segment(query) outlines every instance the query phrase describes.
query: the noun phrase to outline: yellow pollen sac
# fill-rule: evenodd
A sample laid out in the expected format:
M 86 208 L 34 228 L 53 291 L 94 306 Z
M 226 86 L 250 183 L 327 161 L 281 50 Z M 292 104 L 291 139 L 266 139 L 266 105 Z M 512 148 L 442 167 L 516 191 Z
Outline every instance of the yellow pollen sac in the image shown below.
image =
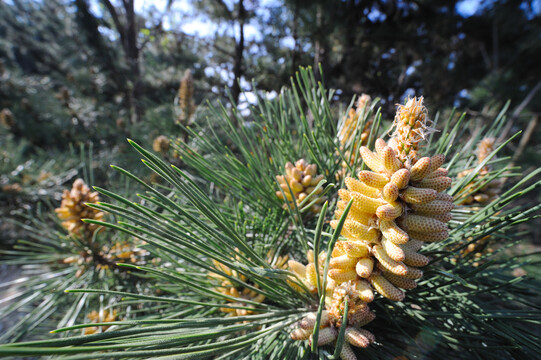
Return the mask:
M 363 240 L 369 237 L 369 230 L 368 226 L 361 224 L 361 223 L 354 220 L 349 220 L 349 219 L 345 221 L 344 226 L 348 231 L 351 234 L 357 239 L 363 239 Z M 373 233 L 375 233 L 375 231 L 371 230 Z
M 317 276 L 315 266 L 313 262 L 310 262 L 306 267 L 306 280 L 310 286 L 313 287 L 317 287 Z
M 379 226 L 382 233 L 384 237 L 396 244 L 404 244 L 408 242 L 409 238 L 408 234 L 403 229 L 399 228 L 395 221 L 381 221 Z
M 311 330 L 307 330 L 300 328 L 296 328 L 290 335 L 290 337 L 294 340 L 305 340 L 309 339 L 312 334 L 312 332 Z
M 444 223 L 435 219 L 423 216 L 415 215 L 409 215 L 404 219 L 404 223 L 407 228 L 412 231 L 424 233 L 430 233 L 441 232 L 447 230 L 447 225 Z
M 382 158 L 384 153 L 384 150 L 387 146 L 387 144 L 383 139 L 379 138 L 375 141 L 375 149 L 378 155 Z
M 387 298 L 394 301 L 401 301 L 405 298 L 405 293 L 397 288 L 386 279 L 383 275 L 379 274 L 372 274 L 369 279 L 371 285 L 375 288 L 378 293 Z
M 365 336 L 365 334 L 358 329 L 351 327 L 347 327 L 345 333 L 345 340 L 352 345 L 358 347 L 363 348 L 367 348 L 370 344 L 371 342 L 369 338 Z
M 444 214 L 449 212 L 454 208 L 454 204 L 451 202 L 436 200 L 429 203 L 418 205 L 412 206 L 416 213 L 420 213 L 432 215 L 439 215 Z
M 409 279 L 386 272 L 387 273 L 384 273 L 385 278 L 395 286 L 402 289 L 408 290 L 413 289 L 417 287 L 417 283 L 413 279 Z
M 332 269 L 328 271 L 328 276 L 334 280 L 339 284 L 345 282 L 356 279 L 358 274 L 354 271 L 356 270 L 348 269 L 347 270 L 341 269 Z
M 390 181 L 395 184 L 396 184 L 399 189 L 403 189 L 408 186 L 410 178 L 410 171 L 407 169 L 400 169 L 393 174 Z
M 355 354 L 350 346 L 347 342 L 344 342 L 340 353 L 340 358 L 343 360 L 357 360 L 357 358 Z
M 348 214 L 347 219 L 352 218 L 351 219 L 363 224 L 368 225 L 371 219 L 374 215 L 373 213 L 371 214 L 360 211 L 357 207 L 353 206 L 352 206 Z M 343 212 L 343 211 L 347 205 L 348 204 L 343 201 L 339 201 L 337 204 L 338 210 L 335 211 L 336 216 L 336 220 L 340 218 Z
M 406 265 L 416 267 L 421 267 L 426 266 L 429 262 L 429 258 L 423 255 L 418 253 L 410 248 L 405 246 L 402 247 L 405 255 L 405 259 L 403 261 Z
M 436 190 L 432 189 L 422 188 L 418 188 L 410 186 L 401 193 L 401 198 L 406 202 L 410 204 L 423 204 L 428 203 L 435 200 L 438 194 Z
M 388 240 L 384 237 L 382 237 L 381 243 L 387 254 L 390 258 L 394 260 L 399 262 L 404 260 L 406 257 L 404 250 L 398 245 L 395 244 Z
M 375 245 L 373 248 L 373 253 L 379 262 L 379 264 L 385 268 L 388 271 L 401 276 L 405 276 L 408 271 L 407 267 L 404 263 L 396 261 L 390 258 L 385 251 L 381 245 Z
M 438 193 L 436 199 L 437 200 L 445 201 L 449 202 L 453 202 L 454 200 L 452 196 L 448 194 L 444 193 Z
M 293 178 L 290 182 L 290 186 L 292 190 L 296 193 L 297 193 L 301 192 L 304 188 L 301 183 L 294 179 Z
M 330 268 L 337 269 L 348 270 L 353 269 L 358 260 L 357 259 L 346 254 L 338 257 L 332 257 L 329 264 Z
M 410 240 L 407 244 L 402 245 L 402 248 L 406 251 L 412 251 L 416 252 L 420 250 L 424 244 L 424 242 L 419 240 L 411 239 Z
M 338 241 L 335 247 L 340 247 L 344 253 L 348 254 L 350 257 L 359 258 L 368 256 L 369 252 L 367 245 L 362 242 L 350 241 Z
M 373 312 L 369 311 L 364 311 L 366 312 L 359 312 L 348 318 L 348 324 L 350 324 L 358 328 L 364 326 L 369 323 L 373 321 L 376 317 L 376 316 Z
M 364 162 L 371 170 L 375 172 L 379 172 L 383 169 L 383 165 L 381 161 L 381 160 L 377 154 L 375 154 L 366 147 L 362 146 L 360 149 L 360 154 Z
M 348 201 L 349 202 L 351 198 L 350 193 L 348 190 L 344 189 L 339 189 L 338 192 L 339 197 L 341 198 L 344 203 L 344 209 L 346 204 L 347 205 Z
M 315 312 L 307 315 L 304 319 L 300 321 L 300 326 L 302 329 L 309 330 L 313 330 L 317 319 L 317 313 Z M 326 327 L 329 323 L 330 322 L 330 318 L 328 312 L 324 309 L 321 314 L 320 328 Z
M 377 230 L 374 229 L 368 230 L 368 227 L 361 224 L 353 220 L 346 220 L 346 223 L 344 223 L 344 226 L 341 231 L 341 235 L 353 241 L 363 241 L 372 242 L 377 240 L 378 234 Z M 338 224 L 338 220 L 332 220 L 330 223 L 331 227 L 335 228 Z
M 336 340 L 337 334 L 337 330 L 333 327 L 328 327 L 321 329 L 318 334 L 318 341 L 317 346 L 322 346 L 327 345 L 331 343 Z M 311 338 L 310 340 L 309 338 L 310 342 L 311 344 Z
M 301 184 L 305 187 L 309 187 L 311 185 L 312 177 L 311 175 L 307 175 L 305 176 L 304 176 L 301 182 Z
M 447 213 L 445 214 L 438 215 L 434 214 L 430 214 L 426 215 L 429 216 L 442 222 L 446 223 L 450 221 L 453 217 L 454 216 L 450 213 Z
M 368 303 L 372 302 L 374 299 L 374 293 L 372 288 L 369 283 L 365 280 L 360 279 L 356 279 L 354 282 L 355 290 L 356 290 L 358 294 L 357 294 L 362 301 Z
M 356 265 L 355 269 L 357 274 L 362 278 L 368 278 L 372 273 L 374 264 L 374 260 L 373 259 L 368 257 L 364 257 L 364 258 L 359 259 Z
M 426 177 L 429 173 L 431 168 L 431 159 L 428 157 L 424 157 L 420 159 L 416 162 L 416 163 L 411 169 L 411 180 L 414 181 L 420 181 Z
M 436 155 L 431 158 L 430 173 L 433 172 L 438 169 L 442 166 L 445 160 L 445 155 L 441 154 L 437 154 L 439 155 Z
M 364 170 L 358 173 L 358 177 L 360 181 L 371 187 L 379 189 L 382 189 L 389 181 L 386 176 L 376 173 Z
M 393 202 L 397 200 L 399 195 L 399 190 L 396 184 L 395 184 L 391 182 L 384 186 L 382 193 L 383 199 L 388 202 Z
M 289 268 L 301 279 L 303 279 L 306 275 L 306 266 L 294 260 L 289 260 L 288 263 Z
M 350 177 L 346 177 L 345 179 L 345 183 L 348 189 L 351 191 L 357 192 L 369 197 L 375 198 L 379 198 L 380 191 L 377 189 L 369 186 L 357 180 Z
M 434 171 L 427 176 L 427 178 L 445 177 L 448 175 L 448 170 L 443 168 L 438 168 L 438 169 Z
M 403 166 L 402 162 L 398 159 L 395 153 L 392 149 L 391 147 L 387 146 L 382 150 L 383 154 L 381 156 L 385 169 L 391 174 L 402 168 Z
M 423 271 L 417 268 L 407 266 L 407 274 L 403 276 L 409 279 L 420 279 L 423 275 Z
M 439 177 L 435 178 L 429 178 L 425 179 L 419 183 L 419 187 L 430 188 L 436 190 L 437 192 L 441 192 L 445 190 L 450 187 L 452 180 L 451 178 L 447 177 Z
M 366 213 L 375 214 L 378 207 L 384 204 L 383 200 L 378 199 L 374 199 L 366 196 L 362 194 L 355 192 L 350 192 L 349 194 L 354 200 L 354 206 L 362 212 Z
M 388 204 L 380 206 L 376 211 L 376 215 L 380 220 L 389 221 L 393 220 L 399 217 L 403 212 L 403 207 L 400 203 L 396 202 L 393 202 Z
M 448 238 L 448 231 L 437 232 L 431 233 L 426 233 L 410 231 L 409 233 L 412 239 L 420 240 L 421 241 L 430 243 L 444 240 Z

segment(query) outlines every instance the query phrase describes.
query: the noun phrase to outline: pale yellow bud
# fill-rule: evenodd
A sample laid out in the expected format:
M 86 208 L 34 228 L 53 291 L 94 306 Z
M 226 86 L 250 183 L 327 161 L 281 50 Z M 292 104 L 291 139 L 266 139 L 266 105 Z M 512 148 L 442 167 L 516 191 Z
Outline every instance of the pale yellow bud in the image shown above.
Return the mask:
M 368 278 L 372 273 L 374 264 L 374 260 L 370 257 L 364 257 L 360 259 L 359 259 L 356 265 L 355 270 L 359 277 L 364 278 Z

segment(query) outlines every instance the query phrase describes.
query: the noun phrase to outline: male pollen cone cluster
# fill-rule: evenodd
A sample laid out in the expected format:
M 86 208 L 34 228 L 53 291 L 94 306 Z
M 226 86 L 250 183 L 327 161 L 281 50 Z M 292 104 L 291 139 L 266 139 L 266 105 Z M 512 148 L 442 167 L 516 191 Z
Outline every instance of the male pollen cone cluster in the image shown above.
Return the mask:
M 404 106 L 399 105 L 393 125 L 395 131 L 388 144 L 382 138 L 376 141 L 374 153 L 364 146 L 359 150 L 364 162 L 371 170 L 358 172 L 358 180 L 348 177 L 344 180 L 348 189 L 339 190 L 340 199 L 335 212 L 337 219 L 341 216 L 349 201 L 353 198 L 353 204 L 348 214 L 341 233 L 348 240 L 337 242 L 337 248 L 343 248 L 344 252 L 333 252 L 328 276 L 338 283 L 350 281 L 363 281 L 365 287 L 370 285 L 383 296 L 394 301 L 404 300 L 405 293 L 400 289 L 412 289 L 416 287 L 416 281 L 424 274 L 420 268 L 428 264 L 429 259 L 418 252 L 425 242 L 441 241 L 448 237 L 447 223 L 451 218 L 453 198 L 443 192 L 452 184 L 446 169 L 441 168 L 445 156 L 420 157 L 419 144 L 431 130 L 422 99 L 412 98 Z M 330 225 L 335 229 L 339 221 L 333 220 Z
M 370 96 L 366 94 L 362 94 L 357 101 L 355 109 L 351 108 L 346 119 L 345 119 L 338 130 L 338 138 L 340 142 L 340 149 L 344 154 L 345 160 L 341 162 L 342 169 L 336 174 L 336 179 L 338 180 L 345 176 L 348 165 L 353 166 L 355 159 L 355 153 L 358 149 L 358 145 L 366 145 L 369 137 L 372 124 L 374 119 L 372 118 L 366 119 L 358 142 L 353 145 L 352 151 L 350 151 L 351 142 L 355 140 L 356 136 L 356 131 L 360 124 L 363 118 L 365 118 L 370 106 L 371 100 Z
M 194 89 L 193 78 L 191 70 L 187 69 L 184 73 L 183 77 L 181 80 L 178 92 L 178 103 L 180 110 L 180 114 L 177 119 L 177 123 L 186 124 L 188 123 L 195 112 L 196 108 L 193 97 L 194 95 Z
M 209 272 L 210 277 L 220 281 L 220 287 L 216 288 L 217 291 L 225 295 L 237 298 L 239 300 L 237 301 L 229 299 L 227 300 L 237 306 L 249 306 L 241 300 L 246 300 L 261 303 L 265 300 L 265 296 L 252 289 L 242 286 L 242 284 L 235 284 L 235 281 L 225 276 L 213 272 Z M 249 280 L 246 276 L 213 259 L 212 261 L 216 269 L 224 273 L 228 276 L 237 279 L 241 282 L 247 283 Z M 231 316 L 246 316 L 254 313 L 253 311 L 246 309 L 235 309 L 227 307 L 220 308 L 220 310 Z M 273 266 L 274 268 L 284 269 L 288 259 L 287 255 L 286 257 L 278 256 Z M 270 262 L 274 257 L 274 253 L 270 252 L 267 256 L 267 261 Z M 260 288 L 256 283 L 253 287 Z M 237 256 L 237 260 L 241 259 Z
M 362 94 L 359 98 L 356 103 L 355 109 L 350 109 L 347 117 L 338 131 L 338 137 L 342 147 L 346 147 L 353 139 L 363 117 L 362 115 L 368 113 L 368 108 L 370 107 L 371 97 L 366 94 Z M 361 142 L 364 146 L 368 140 L 370 129 L 374 119 L 370 119 L 365 122 L 363 130 L 360 137 Z
M 87 316 L 92 323 L 96 323 L 113 322 L 117 320 L 117 311 L 115 310 L 109 311 L 104 309 L 102 313 L 94 310 L 89 314 Z M 91 327 L 83 328 L 83 335 L 89 335 L 97 333 L 105 332 L 110 326 L 95 326 Z
M 163 135 L 160 135 L 155 138 L 153 142 L 153 149 L 155 152 L 159 152 L 163 154 L 164 154 L 169 150 L 170 142 L 169 138 Z
M 374 335 L 361 327 L 376 318 L 366 305 L 374 300 L 374 289 L 383 296 L 394 301 L 402 301 L 405 296 L 404 290 L 416 288 L 416 280 L 424 275 L 420 268 L 428 264 L 429 259 L 418 252 L 425 242 L 441 241 L 448 237 L 447 223 L 451 218 L 450 212 L 454 206 L 452 197 L 443 193 L 452 183 L 443 167 L 444 156 L 421 157 L 419 153 L 420 143 L 432 130 L 422 98 L 412 98 L 404 106 L 399 105 L 393 125 L 394 132 L 388 144 L 382 138 L 376 141 L 374 153 L 364 146 L 360 148 L 360 156 L 371 171 L 359 171 L 358 180 L 347 176 L 345 182 L 347 189 L 338 190 L 340 198 L 334 215 L 339 219 L 351 199 L 353 201 L 340 234 L 348 239 L 338 241 L 332 251 L 325 291 L 325 305 L 320 326 L 318 345 L 332 344 L 336 339 L 344 311 L 344 301 L 348 299 L 347 327 L 344 346 L 341 351 L 341 358 L 345 360 L 357 360 L 350 345 L 363 348 L 374 342 Z M 315 260 L 313 252 L 309 251 L 307 266 L 293 260 L 288 263 L 289 267 L 311 293 L 317 293 L 317 278 L 322 279 L 323 265 L 327 256 L 325 252 L 318 255 L 319 275 L 315 269 Z M 312 313 L 302 320 L 290 336 L 296 340 L 309 340 L 315 325 L 316 313 Z M 336 229 L 339 220 L 333 220 L 330 225 Z
M 55 211 L 60 219 L 64 220 L 61 225 L 73 234 L 79 234 L 82 232 L 90 237 L 98 227 L 98 225 L 83 222 L 82 219 L 86 219 L 103 220 L 104 213 L 98 210 L 85 205 L 85 203 L 99 203 L 99 196 L 97 192 L 91 192 L 90 188 L 86 185 L 82 179 L 75 179 L 71 191 L 64 190 L 60 207 L 55 209 Z
M 325 309 L 322 314 L 318 336 L 318 347 L 334 343 L 338 335 L 345 309 L 345 301 L 348 300 L 347 326 L 345 336 L 345 342 L 341 351 L 341 357 L 345 360 L 357 360 L 350 345 L 362 348 L 368 347 L 375 339 L 374 335 L 362 327 L 375 319 L 375 314 L 369 310 L 367 303 L 373 300 L 373 293 L 371 288 L 362 281 L 357 279 L 353 281 L 344 282 L 338 285 L 336 281 L 331 278 L 327 277 L 325 292 Z M 323 282 L 323 271 L 327 253 L 321 252 L 318 257 L 318 265 L 319 273 L 316 272 L 314 252 L 309 250 L 307 254 L 308 262 L 306 266 L 294 260 L 289 260 L 288 265 L 290 269 L 300 280 L 305 287 L 313 294 L 317 293 L 317 276 Z M 297 328 L 291 333 L 291 338 L 295 340 L 310 340 L 316 322 L 317 312 L 313 312 L 297 324 Z M 342 247 L 343 243 L 335 247 L 333 254 L 343 253 Z M 292 278 L 289 283 L 300 291 L 300 287 L 294 283 L 295 279 Z
M 470 183 L 465 189 L 463 193 L 467 194 L 464 199 L 460 201 L 460 205 L 483 204 L 494 201 L 500 194 L 506 178 L 498 178 L 485 183 L 481 188 L 476 190 L 478 183 Z M 494 150 L 496 139 L 493 137 L 486 137 L 481 140 L 478 145 L 476 151 L 478 164 L 481 164 Z M 482 181 L 490 172 L 492 170 L 490 165 L 485 165 L 479 172 L 478 177 Z M 458 178 L 462 178 L 470 174 L 475 169 L 469 169 L 458 174 Z
M 327 198 L 319 196 L 323 191 L 323 187 L 315 188 L 324 178 L 324 174 L 316 175 L 317 171 L 317 165 L 313 164 L 308 164 L 305 159 L 300 159 L 294 165 L 290 162 L 286 163 L 285 168 L 286 172 L 286 176 L 280 175 L 276 176 L 282 191 L 276 191 L 276 196 L 284 201 L 284 195 L 290 207 L 294 208 L 294 203 L 298 205 L 311 194 L 314 193 L 310 201 L 315 200 L 315 203 L 310 207 L 310 211 L 316 214 L 320 212 L 322 207 L 321 205 Z M 284 204 L 284 209 L 288 208 L 288 204 Z

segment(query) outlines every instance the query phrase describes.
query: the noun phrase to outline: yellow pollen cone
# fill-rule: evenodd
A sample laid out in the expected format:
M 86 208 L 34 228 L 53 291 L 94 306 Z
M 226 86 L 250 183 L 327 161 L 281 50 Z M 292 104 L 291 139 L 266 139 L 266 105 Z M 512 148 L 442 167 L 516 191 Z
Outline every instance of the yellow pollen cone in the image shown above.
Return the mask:
M 383 275 L 379 274 L 372 274 L 369 279 L 371 284 L 378 293 L 387 298 L 394 301 L 401 301 L 405 298 L 405 293 L 390 283 Z
M 450 202 L 438 200 L 435 200 L 429 203 L 417 205 L 412 206 L 416 213 L 422 213 L 432 215 L 437 215 L 444 214 L 450 212 L 454 207 L 454 203 Z
M 371 187 L 357 180 L 350 177 L 346 177 L 345 179 L 345 183 L 347 187 L 350 191 L 354 191 L 362 194 L 366 196 L 374 198 L 378 198 L 380 193 L 378 189 Z
M 442 166 L 445 160 L 445 155 L 441 154 L 439 154 L 432 157 L 431 160 L 430 170 L 429 171 L 430 173 L 436 170 Z
M 438 168 L 438 169 L 429 174 L 428 174 L 427 178 L 431 178 L 442 177 L 442 176 L 444 177 L 448 175 L 448 170 L 443 168 Z
M 390 258 L 394 260 L 399 262 L 404 260 L 406 257 L 404 250 L 399 246 L 388 240 L 384 237 L 382 237 L 381 242 L 382 245 L 385 251 Z
M 331 269 L 337 269 L 348 270 L 353 269 L 358 260 L 357 259 L 346 254 L 341 256 L 331 258 L 329 265 Z
M 390 258 L 387 254 L 384 249 L 381 245 L 375 245 L 373 248 L 373 253 L 381 265 L 388 271 L 398 275 L 405 276 L 408 270 L 407 267 L 404 263 L 396 261 Z
M 363 170 L 358 173 L 358 177 L 360 181 L 371 187 L 379 189 L 382 189 L 389 181 L 386 176 L 376 173 L 369 171 Z
M 441 232 L 447 230 L 447 225 L 441 221 L 428 217 L 418 215 L 414 215 L 410 214 L 403 221 L 408 230 L 424 233 L 428 233 Z
M 399 217 L 403 212 L 403 207 L 400 203 L 396 202 L 395 202 L 380 206 L 376 211 L 376 215 L 380 220 L 389 221 L 393 220 Z
M 399 276 L 395 275 L 391 273 L 386 272 L 383 274 L 385 278 L 395 286 L 402 289 L 408 290 L 413 289 L 417 287 L 417 283 L 413 279 L 409 279 Z
M 414 181 L 420 181 L 426 177 L 429 173 L 431 168 L 431 159 L 428 157 L 424 157 L 420 159 L 416 162 L 416 163 L 411 169 L 411 180 Z
M 385 185 L 382 191 L 382 195 L 384 200 L 388 202 L 393 202 L 397 200 L 399 195 L 399 190 L 397 185 L 391 182 L 389 182 L 389 183 Z
M 435 178 L 429 178 L 425 179 L 419 183 L 419 187 L 430 188 L 436 190 L 437 192 L 441 192 L 445 190 L 450 187 L 452 180 L 451 178 L 447 177 L 439 177 Z
M 374 260 L 373 259 L 368 257 L 364 257 L 364 258 L 359 259 L 356 265 L 355 270 L 359 277 L 364 278 L 368 278 L 372 273 L 374 264 Z
M 352 280 L 356 279 L 357 277 L 355 270 L 351 269 L 332 269 L 328 271 L 328 276 L 338 283 L 338 284 Z
M 347 342 L 344 342 L 340 353 L 340 358 L 343 360 L 357 360 L 357 358 L 355 354 L 350 346 Z
M 336 340 L 337 334 L 337 330 L 333 327 L 328 327 L 321 329 L 318 334 L 318 342 L 317 346 L 322 346 L 327 345 L 331 343 Z
M 345 340 L 352 345 L 357 347 L 364 348 L 368 347 L 370 344 L 370 340 L 362 333 L 359 330 L 352 327 L 347 327 L 345 333 Z
M 312 331 L 303 329 L 301 328 L 296 328 L 290 335 L 290 337 L 294 340 L 305 340 L 309 339 L 312 334 Z
M 436 190 L 432 189 L 422 188 L 418 188 L 410 186 L 401 193 L 401 198 L 406 202 L 410 204 L 421 204 L 428 203 L 435 200 L 438 194 Z
M 366 244 L 361 242 L 351 241 L 341 241 L 337 243 L 337 247 L 339 243 L 341 244 L 340 245 L 343 249 L 345 253 L 347 253 L 350 257 L 359 258 L 365 257 L 369 255 L 369 250 Z
M 440 241 L 444 240 L 448 238 L 448 231 L 437 232 L 431 233 L 425 233 L 412 231 L 408 231 L 412 239 L 414 239 L 426 242 L 433 242 Z
M 384 237 L 396 244 L 404 244 L 408 242 L 409 238 L 408 234 L 403 229 L 399 228 L 395 221 L 380 221 L 380 230 Z
M 383 154 L 381 157 L 383 161 L 383 164 L 386 170 L 391 174 L 402 168 L 403 166 L 402 162 L 398 159 L 395 153 L 392 149 L 391 147 L 387 146 L 383 149 Z
M 404 246 L 402 248 L 404 252 L 405 256 L 405 258 L 403 261 L 406 265 L 416 267 L 422 267 L 428 264 L 429 262 L 429 258 L 423 255 L 418 253 L 414 250 L 408 247 Z
M 408 186 L 410 178 L 410 171 L 407 169 L 400 169 L 393 174 L 390 181 L 395 184 L 396 184 L 399 189 L 403 189 Z
M 364 162 L 371 170 L 375 172 L 379 172 L 383 167 L 381 160 L 377 154 L 375 154 L 366 147 L 362 146 L 360 149 L 360 154 Z
M 350 196 L 354 199 L 354 206 L 362 212 L 366 213 L 375 214 L 378 207 L 384 204 L 383 200 L 375 199 L 371 198 L 359 193 L 355 192 L 349 192 Z

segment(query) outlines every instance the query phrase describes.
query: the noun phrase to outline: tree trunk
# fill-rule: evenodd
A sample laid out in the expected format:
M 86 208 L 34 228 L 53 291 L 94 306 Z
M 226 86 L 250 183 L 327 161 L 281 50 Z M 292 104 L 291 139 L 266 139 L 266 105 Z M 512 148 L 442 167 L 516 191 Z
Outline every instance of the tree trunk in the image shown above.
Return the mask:
M 233 71 L 234 77 L 234 82 L 232 86 L 232 96 L 234 101 L 238 104 L 239 99 L 241 91 L 239 81 L 243 74 L 243 70 L 242 66 L 244 46 L 244 27 L 246 15 L 244 4 L 244 0 L 239 0 L 238 18 L 239 26 L 239 38 L 236 42 L 235 46 L 234 65 Z

